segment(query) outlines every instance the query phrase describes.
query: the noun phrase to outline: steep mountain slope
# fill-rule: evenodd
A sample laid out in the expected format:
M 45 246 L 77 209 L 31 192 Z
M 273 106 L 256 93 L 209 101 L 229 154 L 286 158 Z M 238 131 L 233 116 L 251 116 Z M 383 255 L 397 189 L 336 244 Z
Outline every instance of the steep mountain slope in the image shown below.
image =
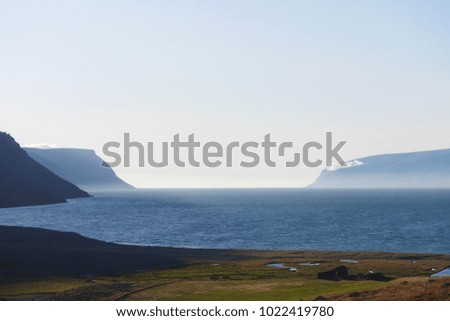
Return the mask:
M 128 184 L 115 175 L 113 170 L 103 162 L 101 158 L 97 156 L 93 150 L 63 148 L 47 149 L 25 148 L 29 156 L 59 176 L 85 190 L 89 192 L 127 190 L 134 189 L 134 187 Z
M 65 202 L 66 199 L 73 198 L 88 197 L 89 195 L 74 185 L 66 181 L 38 163 L 29 156 L 10 135 L 0 132 L 0 208 L 22 206 L 38 205 Z

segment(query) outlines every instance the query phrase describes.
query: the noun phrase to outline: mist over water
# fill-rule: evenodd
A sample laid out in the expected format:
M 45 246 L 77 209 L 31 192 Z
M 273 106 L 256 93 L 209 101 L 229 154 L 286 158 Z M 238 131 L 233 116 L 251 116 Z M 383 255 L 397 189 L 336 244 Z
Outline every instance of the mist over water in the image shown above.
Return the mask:
M 118 243 L 178 247 L 248 249 L 318 249 L 341 250 L 450 253 L 450 190 L 318 190 L 296 189 L 151 189 L 132 192 L 100 195 L 92 198 L 71 200 L 65 204 L 8 209 L 0 209 L 0 224 L 36 227 L 76 232 L 88 237 Z

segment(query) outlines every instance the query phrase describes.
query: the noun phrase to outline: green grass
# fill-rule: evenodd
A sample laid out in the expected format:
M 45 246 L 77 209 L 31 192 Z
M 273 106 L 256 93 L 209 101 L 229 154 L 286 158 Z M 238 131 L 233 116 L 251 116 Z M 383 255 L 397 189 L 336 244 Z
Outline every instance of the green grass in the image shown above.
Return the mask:
M 86 285 L 85 279 L 67 278 L 32 278 L 30 279 L 22 279 L 18 280 L 16 279 L 0 280 L 0 296 L 13 296 L 30 295 L 38 293 L 43 294 L 52 293 L 56 293 L 72 289 L 81 286 Z
M 254 267 L 243 264 L 223 262 L 219 263 L 213 263 L 207 262 L 205 263 L 195 263 L 184 268 L 157 271 L 153 272 L 146 272 L 129 275 L 123 277 L 124 280 L 137 281 L 142 281 L 156 279 L 160 280 L 169 279 L 196 280 L 248 280 L 274 278 L 287 278 L 292 276 L 292 273 L 286 273 L 286 271 L 277 269 L 269 268 L 262 264 L 258 267 Z
M 312 300 L 320 296 L 333 298 L 340 295 L 397 286 L 402 278 L 427 277 L 431 268 L 441 269 L 449 265 L 449 260 L 445 257 L 423 257 L 414 265 L 410 258 L 392 255 L 383 258 L 381 253 L 374 254 L 362 252 L 351 256 L 359 260 L 359 264 L 342 264 L 338 259 L 351 257 L 348 253 L 329 252 L 310 252 L 306 253 L 286 252 L 271 252 L 267 251 L 243 260 L 192 261 L 184 268 L 134 273 L 111 277 L 101 276 L 95 278 L 95 282 L 86 282 L 85 278 L 37 277 L 0 279 L 0 299 L 42 299 L 75 300 L 81 299 L 100 300 L 194 300 L 198 301 L 225 300 Z M 397 279 L 390 282 L 362 281 L 352 281 L 344 280 L 337 282 L 317 279 L 317 272 L 329 270 L 340 265 L 346 265 L 351 275 L 360 273 L 367 274 L 369 269 Z M 298 272 L 290 272 L 285 269 L 279 269 L 265 266 L 271 262 L 279 262 L 298 267 Z M 320 266 L 306 267 L 299 266 L 298 263 L 306 261 L 320 262 Z
M 319 296 L 337 295 L 362 290 L 367 290 L 386 286 L 386 283 L 370 281 L 341 281 L 337 282 L 321 280 L 312 280 L 299 279 L 295 280 L 272 280 L 271 282 L 251 281 L 185 281 L 173 283 L 160 287 L 140 292 L 129 299 L 138 300 L 149 300 L 153 299 L 168 300 L 190 300 L 199 301 L 224 300 L 228 301 L 239 300 L 312 300 Z
M 182 269 L 177 269 L 154 272 L 147 272 L 124 276 L 121 280 L 131 282 L 147 282 L 156 280 L 167 283 L 161 286 L 142 291 L 135 295 L 131 295 L 129 299 L 138 300 L 152 300 L 156 299 L 165 300 L 311 300 L 319 296 L 336 295 L 361 290 L 366 290 L 386 286 L 386 282 L 364 281 L 342 281 L 336 282 L 316 279 L 316 270 L 325 269 L 314 267 L 300 268 L 298 273 L 290 272 L 288 270 L 265 267 L 266 262 L 250 261 L 251 262 L 227 263 L 197 263 Z

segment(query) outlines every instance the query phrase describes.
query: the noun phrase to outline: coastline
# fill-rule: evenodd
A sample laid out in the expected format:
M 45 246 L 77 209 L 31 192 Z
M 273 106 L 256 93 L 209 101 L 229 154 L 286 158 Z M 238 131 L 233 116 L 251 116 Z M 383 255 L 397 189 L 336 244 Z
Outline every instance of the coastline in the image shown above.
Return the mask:
M 449 300 L 449 287 L 450 277 L 430 278 L 431 275 L 450 266 L 450 255 L 425 253 L 365 252 L 305 250 L 224 250 L 150 247 L 115 244 L 87 238 L 75 233 L 55 231 L 35 228 L 0 226 L 0 298 L 6 300 L 113 300 L 117 299 L 140 300 L 169 300 L 173 299 L 188 300 L 243 300 L 344 299 L 431 300 Z M 318 273 L 329 271 L 342 266 L 347 269 L 349 277 L 332 280 L 318 279 Z M 268 266 L 268 264 L 282 264 L 287 267 L 295 267 L 296 271 Z M 383 281 L 369 278 L 376 272 L 387 279 Z M 410 287 L 416 288 L 412 294 Z

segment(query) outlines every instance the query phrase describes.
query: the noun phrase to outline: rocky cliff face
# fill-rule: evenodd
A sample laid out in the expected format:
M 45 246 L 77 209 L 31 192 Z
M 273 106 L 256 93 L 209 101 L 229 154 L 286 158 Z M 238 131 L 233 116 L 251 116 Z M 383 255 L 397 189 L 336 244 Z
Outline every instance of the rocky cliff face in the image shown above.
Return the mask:
M 64 202 L 70 198 L 88 197 L 89 194 L 58 176 L 31 158 L 10 135 L 0 131 L 0 207 L 11 207 L 50 204 Z
M 450 188 L 450 149 L 441 150 L 396 154 L 380 155 L 362 158 L 348 162 L 349 166 L 333 170 L 325 169 L 319 177 L 310 187 L 315 188 Z

